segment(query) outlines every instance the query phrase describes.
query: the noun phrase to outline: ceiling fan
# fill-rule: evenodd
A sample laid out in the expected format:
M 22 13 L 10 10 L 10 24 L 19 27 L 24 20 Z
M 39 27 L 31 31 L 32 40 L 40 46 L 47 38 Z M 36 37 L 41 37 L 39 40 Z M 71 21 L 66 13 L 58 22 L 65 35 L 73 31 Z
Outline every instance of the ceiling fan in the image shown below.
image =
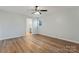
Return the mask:
M 33 14 L 41 14 L 41 12 L 47 12 L 47 10 L 45 9 L 39 9 L 39 6 L 35 6 L 35 8 Z

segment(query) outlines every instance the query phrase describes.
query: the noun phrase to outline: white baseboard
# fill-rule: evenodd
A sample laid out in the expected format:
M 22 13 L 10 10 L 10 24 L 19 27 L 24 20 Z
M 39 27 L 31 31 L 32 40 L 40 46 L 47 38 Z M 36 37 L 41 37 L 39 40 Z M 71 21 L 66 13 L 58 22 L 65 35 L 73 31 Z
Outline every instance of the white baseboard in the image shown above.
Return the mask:
M 79 44 L 79 41 L 69 40 L 71 39 L 61 37 L 55 36 L 48 35 L 46 34 L 41 34 L 40 32 L 40 35 L 44 35 L 49 37 L 56 38 L 67 41 Z
M 18 37 L 25 36 L 23 35 L 20 35 L 18 36 L 7 37 L 4 37 L 0 38 L 0 40 L 5 40 Z

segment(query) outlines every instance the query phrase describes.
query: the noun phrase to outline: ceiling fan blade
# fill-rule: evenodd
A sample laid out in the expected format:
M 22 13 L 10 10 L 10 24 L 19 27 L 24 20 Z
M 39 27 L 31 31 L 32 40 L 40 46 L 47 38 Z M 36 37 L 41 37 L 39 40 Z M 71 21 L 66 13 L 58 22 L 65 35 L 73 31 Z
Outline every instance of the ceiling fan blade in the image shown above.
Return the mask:
M 43 12 L 47 12 L 47 10 L 39 10 Z

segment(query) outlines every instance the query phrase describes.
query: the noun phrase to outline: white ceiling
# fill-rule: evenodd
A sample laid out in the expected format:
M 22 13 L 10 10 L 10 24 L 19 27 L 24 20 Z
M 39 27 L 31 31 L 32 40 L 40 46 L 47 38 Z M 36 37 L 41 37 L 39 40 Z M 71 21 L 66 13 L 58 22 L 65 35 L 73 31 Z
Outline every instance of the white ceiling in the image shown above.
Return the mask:
M 34 10 L 34 6 L 0 6 L 0 10 L 2 10 L 6 11 L 20 14 L 30 16 Z M 72 7 L 68 7 L 62 6 L 63 7 L 57 6 L 40 6 L 40 9 L 45 9 L 49 10 L 45 13 L 49 14 L 53 13 L 52 14 L 55 12 L 60 11 L 64 11 L 71 10 L 69 11 L 74 10 L 79 10 L 79 7 L 74 7 L 70 6 Z M 43 12 L 43 14 L 44 14 L 44 13 Z
M 32 8 L 33 7 L 25 6 L 0 6 L 0 10 L 2 10 L 10 12 L 16 13 L 24 15 L 27 15 L 28 13 Z
M 31 15 L 34 10 L 34 6 L 0 6 L 0 10 L 11 12 L 20 14 L 25 15 L 29 15 L 27 16 Z M 42 9 L 41 6 L 40 9 Z M 45 9 L 44 6 L 43 8 Z

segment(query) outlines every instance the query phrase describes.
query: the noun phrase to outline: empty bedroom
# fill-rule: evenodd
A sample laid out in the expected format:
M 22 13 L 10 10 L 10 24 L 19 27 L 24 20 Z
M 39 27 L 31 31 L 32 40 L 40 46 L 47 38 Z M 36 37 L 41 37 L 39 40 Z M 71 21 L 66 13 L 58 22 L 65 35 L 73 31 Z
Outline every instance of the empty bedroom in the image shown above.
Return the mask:
M 78 53 L 79 51 L 79 6 L 0 6 L 0 53 Z

